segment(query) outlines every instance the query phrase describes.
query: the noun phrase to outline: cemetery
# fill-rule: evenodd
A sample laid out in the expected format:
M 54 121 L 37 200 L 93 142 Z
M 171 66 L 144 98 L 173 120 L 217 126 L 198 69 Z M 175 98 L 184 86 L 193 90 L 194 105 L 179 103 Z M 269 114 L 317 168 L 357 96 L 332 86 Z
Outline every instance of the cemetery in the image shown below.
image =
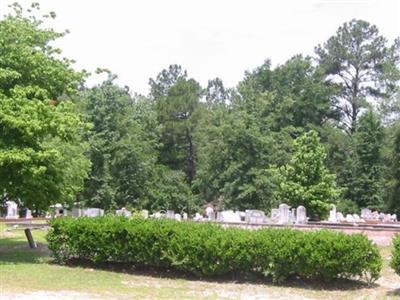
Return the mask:
M 160 1 L 61 1 L 41 0 L 37 2 L 1 0 L 0 9 L 0 300 L 54 300 L 157 299 L 293 300 L 306 299 L 400 299 L 400 38 L 398 34 L 399 7 L 393 0 L 332 1 L 328 0 L 288 1 Z

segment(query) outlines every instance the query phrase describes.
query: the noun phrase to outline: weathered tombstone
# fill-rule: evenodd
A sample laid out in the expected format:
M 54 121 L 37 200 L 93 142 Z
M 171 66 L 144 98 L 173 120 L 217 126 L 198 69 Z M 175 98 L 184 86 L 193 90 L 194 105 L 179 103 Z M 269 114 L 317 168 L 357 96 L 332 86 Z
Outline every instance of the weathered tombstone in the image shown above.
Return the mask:
M 396 222 L 397 220 L 397 215 L 396 214 L 392 214 L 391 216 L 391 220 L 392 222 Z
M 183 220 L 188 220 L 188 215 L 185 211 L 185 213 L 183 213 Z
M 353 215 L 349 214 L 347 214 L 346 217 L 346 222 L 353 223 L 355 221 Z
M 167 219 L 174 219 L 175 217 L 175 212 L 172 210 L 167 210 L 165 216 Z
M 345 220 L 345 219 L 342 213 L 341 212 L 337 212 L 336 214 L 336 218 L 338 222 L 341 222 Z
M 180 214 L 179 215 L 178 213 L 174 215 L 174 219 L 177 221 L 181 221 L 182 218 Z
M 202 217 L 199 213 L 195 213 L 195 215 L 193 219 L 195 221 L 199 221 L 203 220 L 203 215 Z
M 99 217 L 104 215 L 104 210 L 97 208 L 85 208 L 83 212 L 83 216 L 90 217 Z
M 303 206 L 298 206 L 296 212 L 296 224 L 303 224 L 307 223 L 306 208 Z
M 32 211 L 28 209 L 26 209 L 26 213 L 25 218 L 28 219 L 32 219 Z
M 229 210 L 227 211 L 222 211 L 220 215 L 221 220 L 222 222 L 235 223 L 240 223 L 241 221 L 240 214 L 232 211 L 233 210 Z
M 19 218 L 18 211 L 18 206 L 16 202 L 12 201 L 8 201 L 6 202 L 7 208 L 7 214 L 6 219 L 15 219 Z
M 363 208 L 361 211 L 361 218 L 366 219 L 364 220 L 368 220 L 372 219 L 372 214 L 371 210 L 367 208 Z
M 74 217 L 82 217 L 83 215 L 83 210 L 80 208 L 72 208 L 71 212 L 71 216 Z
M 290 208 L 291 207 L 286 204 L 280 204 L 279 207 L 279 224 L 289 224 L 290 222 L 290 212 L 289 210 Z
M 245 214 L 245 222 L 251 224 L 263 224 L 265 220 L 265 214 L 263 211 L 257 210 L 247 210 Z M 240 213 L 239 214 L 240 216 Z
M 338 222 L 337 221 L 337 217 L 336 206 L 332 204 L 331 207 L 331 211 L 330 209 L 328 221 L 334 223 Z
M 119 216 L 121 216 L 129 218 L 132 216 L 132 213 L 129 211 L 124 207 L 121 209 L 116 211 L 116 215 Z
M 213 207 L 209 206 L 207 206 L 205 210 L 207 219 L 210 221 L 213 220 L 215 220 L 215 215 Z
M 359 222 L 360 220 L 360 216 L 357 214 L 353 214 L 353 217 L 355 222 Z
M 279 220 L 279 209 L 272 209 L 271 212 L 271 221 L 276 222 L 280 221 Z

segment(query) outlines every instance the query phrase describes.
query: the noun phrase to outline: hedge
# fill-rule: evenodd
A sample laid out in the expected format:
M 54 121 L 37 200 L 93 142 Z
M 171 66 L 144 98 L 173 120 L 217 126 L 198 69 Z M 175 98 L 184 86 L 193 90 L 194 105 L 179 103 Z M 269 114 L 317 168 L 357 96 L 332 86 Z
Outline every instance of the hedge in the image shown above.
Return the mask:
M 233 274 L 247 275 L 256 273 L 271 277 L 274 282 L 280 282 L 292 276 L 297 276 L 303 278 L 329 280 L 339 278 L 365 279 L 369 283 L 379 279 L 382 261 L 377 247 L 362 234 L 347 235 L 343 233 L 325 230 L 310 232 L 288 229 L 263 229 L 254 231 L 236 228 L 226 228 L 213 224 L 200 224 L 189 222 L 178 222 L 170 220 L 149 220 L 107 216 L 98 218 L 59 218 L 51 222 L 51 228 L 47 236 L 48 246 L 56 260 L 61 263 L 74 259 L 88 260 L 95 263 L 113 262 L 126 264 L 130 266 L 149 266 L 155 268 L 168 268 L 191 273 L 201 277 L 219 276 Z
M 397 234 L 395 238 L 393 240 L 393 245 L 394 247 L 392 253 L 391 267 L 393 268 L 398 275 L 400 275 L 400 234 Z

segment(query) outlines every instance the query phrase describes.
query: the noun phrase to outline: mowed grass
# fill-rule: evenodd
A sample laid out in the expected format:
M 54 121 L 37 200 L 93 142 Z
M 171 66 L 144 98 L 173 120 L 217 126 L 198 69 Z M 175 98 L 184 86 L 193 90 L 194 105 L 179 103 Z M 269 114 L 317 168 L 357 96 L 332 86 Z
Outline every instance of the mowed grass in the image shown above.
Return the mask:
M 384 267 L 381 278 L 372 288 L 358 282 L 339 282 L 328 283 L 293 281 L 281 286 L 274 285 L 268 281 L 238 282 L 226 279 L 219 281 L 204 281 L 169 275 L 165 272 L 159 274 L 155 272 L 149 273 L 127 269 L 99 269 L 92 266 L 62 266 L 53 263 L 46 245 L 45 237 L 46 231 L 39 229 L 32 231 L 35 240 L 38 244 L 38 249 L 30 249 L 25 236 L 23 230 L 6 231 L 5 226 L 0 224 L 0 298 L 28 298 L 36 293 L 41 293 L 39 298 L 58 299 L 58 295 L 63 295 L 63 299 L 74 299 L 78 298 L 87 299 L 289 299 L 293 300 L 298 299 L 400 299 L 400 279 L 388 265 L 390 258 L 391 247 L 381 248 L 381 252 L 384 258 Z

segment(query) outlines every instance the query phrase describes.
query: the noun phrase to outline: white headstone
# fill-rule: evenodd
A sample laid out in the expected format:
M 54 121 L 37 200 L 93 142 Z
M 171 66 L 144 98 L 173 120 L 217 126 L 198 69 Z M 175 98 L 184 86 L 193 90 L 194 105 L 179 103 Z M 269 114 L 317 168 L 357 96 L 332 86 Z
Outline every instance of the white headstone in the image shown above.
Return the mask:
M 103 209 L 95 208 L 87 208 L 83 210 L 83 216 L 90 217 L 99 217 L 104 215 L 104 211 Z
M 174 217 L 176 221 L 181 221 L 182 218 L 180 214 L 177 213 L 177 215 L 176 213 Z
M 26 209 L 26 214 L 25 218 L 28 219 L 32 219 L 32 211 L 28 209 Z
M 272 209 L 271 212 L 271 220 L 275 222 L 278 222 L 279 220 L 279 209 Z
M 307 223 L 306 208 L 303 206 L 298 206 L 296 212 L 296 224 L 303 224 Z
M 175 217 L 175 212 L 172 210 L 167 210 L 165 216 L 167 219 L 174 219 Z
M 195 213 L 195 215 L 193 219 L 195 221 L 199 221 L 203 220 L 203 215 L 202 217 L 199 213 Z
M 373 218 L 372 215 L 372 214 L 371 210 L 367 208 L 363 208 L 361 211 L 361 218 L 366 219 L 364 220 L 369 220 Z
M 340 222 L 344 221 L 345 219 L 342 213 L 341 212 L 337 212 L 336 217 L 337 221 Z
M 328 221 L 334 223 L 336 223 L 338 221 L 337 218 L 336 206 L 332 204 L 331 207 L 331 209 L 329 215 Z
M 222 222 L 235 223 L 240 223 L 241 221 L 240 214 L 232 211 L 233 210 L 229 210 L 227 211 L 222 211 L 220 214 L 220 219 Z
M 281 224 L 289 224 L 290 222 L 290 207 L 286 204 L 280 204 L 279 207 L 279 219 L 278 223 Z
M 125 217 L 130 218 L 132 215 L 132 213 L 124 207 L 122 208 L 121 209 L 116 211 L 116 215 Z
M 210 206 L 207 206 L 205 210 L 206 212 L 207 219 L 210 221 L 215 219 L 214 209 Z
M 347 214 L 346 217 L 346 222 L 354 223 L 353 222 L 355 221 L 353 215 L 349 214 Z
M 185 213 L 183 213 L 183 220 L 187 220 L 188 219 L 188 215 L 185 211 Z
M 14 219 L 19 218 L 18 211 L 18 206 L 16 202 L 12 201 L 8 201 L 6 202 L 7 208 L 7 214 L 6 219 Z
M 250 224 L 263 224 L 265 220 L 265 214 L 263 211 L 257 210 L 247 210 L 245 214 L 245 222 L 249 223 Z M 240 212 L 239 215 L 241 215 Z

